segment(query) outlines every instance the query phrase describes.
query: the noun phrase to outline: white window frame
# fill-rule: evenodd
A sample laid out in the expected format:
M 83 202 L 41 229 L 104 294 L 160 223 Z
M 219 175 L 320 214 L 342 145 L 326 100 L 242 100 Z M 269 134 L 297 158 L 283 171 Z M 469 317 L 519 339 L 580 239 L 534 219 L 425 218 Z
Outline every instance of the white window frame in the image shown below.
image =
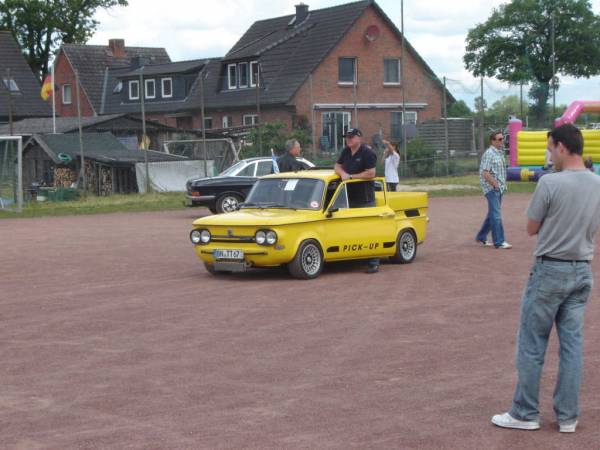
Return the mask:
M 258 123 L 258 115 L 256 114 L 246 114 L 242 116 L 244 117 L 243 118 L 242 122 L 244 126 L 255 125 L 259 124 Z M 246 123 L 246 118 L 247 118 L 250 117 L 251 119 L 251 123 Z
M 140 96 L 140 92 L 139 81 L 137 80 L 130 80 L 128 83 L 128 96 L 129 100 L 139 100 Z M 132 88 L 135 84 L 137 87 L 137 96 L 134 97 L 132 94 Z
M 356 57 L 348 56 L 346 57 L 339 57 L 338 60 L 338 74 L 337 81 L 338 85 L 347 86 L 359 85 L 358 84 L 358 58 Z M 341 81 L 339 80 L 340 76 L 339 69 L 339 63 L 341 59 L 353 59 L 354 61 L 354 80 L 352 81 Z
M 238 79 L 237 72 L 237 64 L 228 64 L 227 67 L 227 71 L 228 89 L 237 89 L 237 81 L 238 83 L 237 77 Z M 234 82 L 232 85 L 231 72 L 231 71 L 232 67 L 235 71 L 235 77 Z
M 169 98 L 173 97 L 173 81 L 171 77 L 167 77 L 169 78 L 162 78 L 161 81 L 161 94 L 163 98 Z M 169 95 L 165 94 L 165 82 L 169 81 L 170 89 L 170 93 Z
M 241 88 L 247 88 L 249 85 L 249 74 L 248 72 L 249 68 L 249 64 L 246 62 L 242 62 L 244 63 L 239 63 L 238 68 L 237 74 L 238 80 L 238 86 Z M 241 84 L 242 80 L 241 79 L 241 66 L 245 66 L 246 68 L 246 82 L 245 84 Z
M 63 84 L 61 87 L 61 96 L 62 104 L 67 105 L 73 104 L 72 103 L 72 85 L 70 84 Z M 68 103 L 65 99 L 65 89 L 68 85 L 69 89 L 69 98 L 70 96 Z
M 155 79 L 145 79 L 144 82 L 145 95 L 145 99 L 155 99 L 156 97 L 156 83 Z M 153 95 L 149 95 L 148 91 L 148 87 L 151 83 L 153 86 Z
M 384 77 L 383 84 L 387 86 L 398 86 L 400 85 L 401 73 L 401 69 L 400 58 L 389 57 L 385 57 L 387 58 L 384 58 L 384 66 L 383 75 Z M 396 60 L 398 65 L 398 81 L 391 82 L 387 81 L 385 81 L 385 65 L 386 61 L 390 61 L 391 60 Z
M 257 65 L 257 74 L 260 78 L 260 66 L 258 65 L 258 61 L 251 61 L 249 65 L 249 69 L 250 73 L 249 72 L 250 82 L 250 87 L 256 87 L 257 81 L 255 78 L 254 73 L 253 66 Z
M 232 126 L 233 118 L 232 116 L 228 116 L 226 115 L 222 117 L 222 128 L 228 128 Z M 229 120 L 230 119 L 232 120 Z

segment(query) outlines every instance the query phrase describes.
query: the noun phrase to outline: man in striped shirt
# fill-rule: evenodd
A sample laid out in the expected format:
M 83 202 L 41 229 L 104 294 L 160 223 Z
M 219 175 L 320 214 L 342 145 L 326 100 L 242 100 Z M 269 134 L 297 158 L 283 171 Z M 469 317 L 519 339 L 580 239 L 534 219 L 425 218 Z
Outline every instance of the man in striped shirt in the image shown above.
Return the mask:
M 503 193 L 506 191 L 506 171 L 503 148 L 503 136 L 501 132 L 494 132 L 490 137 L 491 145 L 483 154 L 480 165 L 480 183 L 484 194 L 488 203 L 488 212 L 480 230 L 476 237 L 476 241 L 485 246 L 493 246 L 499 249 L 509 249 L 513 246 L 505 241 L 501 212 L 501 205 Z M 492 235 L 492 242 L 488 241 L 487 237 L 490 231 Z

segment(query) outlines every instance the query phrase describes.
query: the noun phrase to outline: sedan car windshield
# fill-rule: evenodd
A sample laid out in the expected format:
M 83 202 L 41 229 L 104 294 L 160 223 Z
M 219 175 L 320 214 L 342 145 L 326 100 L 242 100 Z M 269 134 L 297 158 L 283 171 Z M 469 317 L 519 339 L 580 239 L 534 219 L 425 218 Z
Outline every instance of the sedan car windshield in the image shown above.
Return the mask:
M 324 182 L 320 180 L 304 178 L 269 178 L 265 179 L 261 179 L 255 184 L 246 201 L 245 206 L 250 207 L 268 207 L 317 210 L 321 208 L 322 200 L 323 196 Z

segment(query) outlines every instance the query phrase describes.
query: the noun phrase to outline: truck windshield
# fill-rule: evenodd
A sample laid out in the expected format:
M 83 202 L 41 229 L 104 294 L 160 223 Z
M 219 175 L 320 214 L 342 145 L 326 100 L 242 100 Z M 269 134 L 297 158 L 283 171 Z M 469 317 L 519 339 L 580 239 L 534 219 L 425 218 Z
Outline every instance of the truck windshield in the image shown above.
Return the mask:
M 266 179 L 260 179 L 254 186 L 249 194 L 245 203 L 246 207 L 268 207 L 317 210 L 321 208 L 323 196 L 324 182 L 321 180 L 302 178 L 268 178 Z

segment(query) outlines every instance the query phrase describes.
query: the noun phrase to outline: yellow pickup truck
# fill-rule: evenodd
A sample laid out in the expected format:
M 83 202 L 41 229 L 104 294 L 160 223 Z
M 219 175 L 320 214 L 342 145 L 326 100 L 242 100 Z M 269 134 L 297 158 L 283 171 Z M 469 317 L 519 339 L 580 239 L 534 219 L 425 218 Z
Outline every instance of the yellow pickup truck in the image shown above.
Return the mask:
M 253 267 L 277 267 L 285 264 L 294 278 L 311 279 L 319 276 L 325 262 L 388 257 L 391 262 L 405 264 L 414 261 L 418 246 L 426 237 L 428 200 L 426 192 L 387 192 L 382 178 L 369 181 L 357 179 L 343 181 L 331 170 L 308 170 L 270 175 L 260 178 L 237 211 L 200 218 L 194 221 L 190 237 L 197 255 L 210 273 L 245 271 Z M 347 188 L 349 183 L 370 183 L 375 186 L 375 206 L 354 208 Z

